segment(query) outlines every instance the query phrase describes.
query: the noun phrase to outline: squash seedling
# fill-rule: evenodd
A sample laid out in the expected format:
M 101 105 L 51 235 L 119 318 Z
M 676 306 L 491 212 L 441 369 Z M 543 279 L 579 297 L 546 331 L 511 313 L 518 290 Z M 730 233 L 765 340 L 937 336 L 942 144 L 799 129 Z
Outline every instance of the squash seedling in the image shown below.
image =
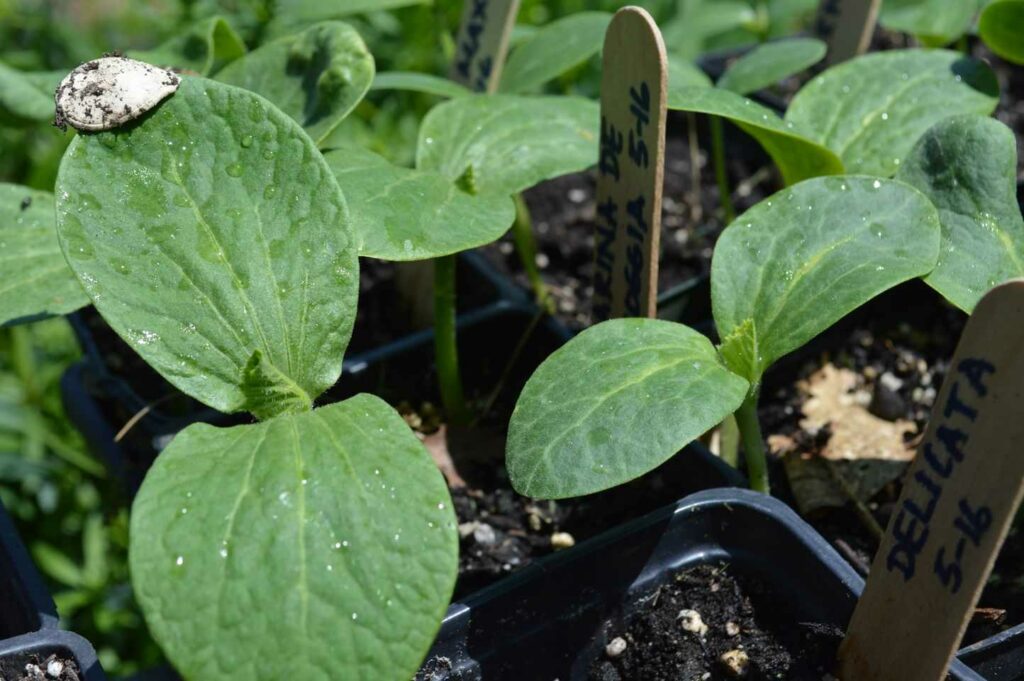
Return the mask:
M 683 325 L 654 319 L 616 319 L 592 326 L 549 357 L 529 379 L 512 414 L 507 443 L 507 468 L 514 488 L 522 494 L 542 498 L 562 498 L 595 492 L 626 482 L 658 466 L 703 433 L 735 413 L 752 488 L 768 491 L 764 447 L 756 412 L 760 379 L 774 361 L 799 347 L 878 293 L 909 279 L 924 276 L 934 268 L 939 250 L 939 216 L 927 197 L 902 182 L 859 176 L 836 176 L 802 181 L 755 205 L 724 230 L 714 250 L 711 275 L 713 317 L 723 342 L 716 348 L 705 336 Z
M 398 414 L 376 396 L 364 395 L 314 408 L 317 398 L 338 379 L 356 311 L 359 240 L 341 187 L 311 138 L 295 121 L 257 93 L 197 76 L 183 76 L 176 92 L 125 126 L 76 136 L 62 161 L 56 187 L 56 226 L 65 258 L 103 318 L 152 366 L 180 390 L 223 412 L 250 412 L 259 422 L 227 428 L 195 424 L 178 433 L 150 469 L 132 508 L 130 559 L 133 585 L 153 635 L 184 677 L 307 678 L 410 678 L 428 648 L 448 604 L 456 576 L 458 538 L 447 486 L 429 455 Z M 321 81 L 325 116 L 303 121 L 314 135 L 321 120 L 327 128 L 347 100 L 332 63 Z M 333 29 L 299 37 L 293 53 L 306 64 L 338 35 Z
M 714 86 L 742 96 L 755 92 L 801 72 L 819 62 L 825 55 L 826 47 L 824 43 L 812 38 L 795 38 L 759 45 L 729 65 Z M 725 164 L 724 142 L 721 117 L 710 116 L 710 127 L 713 161 L 722 209 L 727 223 L 731 222 L 735 216 Z
M 579 97 L 510 94 L 480 95 L 467 91 L 431 109 L 420 127 L 415 170 L 397 167 L 370 152 L 345 148 L 325 154 L 333 170 L 346 184 L 346 194 L 357 214 L 356 230 L 361 239 L 361 256 L 399 261 L 434 260 L 434 313 L 435 351 L 440 391 L 447 415 L 454 424 L 470 421 L 460 376 L 455 323 L 455 253 L 492 242 L 515 225 L 517 246 L 540 298 L 543 287 L 533 261 L 534 246 L 528 219 L 523 219 L 522 201 L 512 198 L 540 181 L 587 168 L 596 162 L 597 105 Z M 579 27 L 588 35 L 607 18 L 594 12 L 543 30 L 510 55 L 509 70 L 518 86 L 529 91 L 596 51 L 584 41 L 567 39 L 574 47 L 565 55 L 550 59 L 557 36 L 567 37 Z M 488 20 L 488 27 L 477 41 L 465 27 L 461 33 L 466 42 L 461 58 L 470 72 L 468 84 L 494 90 L 496 72 L 480 65 L 495 64 L 510 6 L 497 2 L 481 19 L 467 10 L 465 21 Z M 384 82 L 392 87 L 422 89 L 441 94 L 452 92 L 452 84 L 438 85 L 439 80 L 420 74 L 390 74 Z
M 844 172 L 885 177 L 893 176 L 916 142 L 934 123 L 959 114 L 991 114 L 998 101 L 998 83 L 989 66 L 951 51 L 911 49 L 868 54 L 830 68 L 809 81 L 794 97 L 784 116 L 725 89 L 674 85 L 670 79 L 669 108 L 725 117 L 755 139 L 773 159 L 787 185 L 812 177 Z
M 994 0 L 980 4 L 975 0 L 891 0 L 883 4 L 879 22 L 888 29 L 914 35 L 922 44 L 939 47 L 955 43 L 962 48 L 966 48 L 965 38 L 976 22 L 977 32 L 983 43 L 997 55 L 1016 64 L 1024 64 L 1024 50 L 1020 38 L 1024 28 L 1024 0 Z

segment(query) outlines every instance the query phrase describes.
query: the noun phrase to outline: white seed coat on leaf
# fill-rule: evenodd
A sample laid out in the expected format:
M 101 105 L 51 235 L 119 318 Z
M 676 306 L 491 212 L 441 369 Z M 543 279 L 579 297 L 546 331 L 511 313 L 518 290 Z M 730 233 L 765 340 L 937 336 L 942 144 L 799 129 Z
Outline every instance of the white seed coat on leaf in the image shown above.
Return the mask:
M 80 131 L 101 131 L 116 128 L 144 114 L 177 90 L 181 79 L 172 72 L 129 58 L 115 56 L 105 57 L 84 63 L 73 70 L 62 81 L 55 92 L 56 112 L 55 124 L 62 129 L 68 124 Z

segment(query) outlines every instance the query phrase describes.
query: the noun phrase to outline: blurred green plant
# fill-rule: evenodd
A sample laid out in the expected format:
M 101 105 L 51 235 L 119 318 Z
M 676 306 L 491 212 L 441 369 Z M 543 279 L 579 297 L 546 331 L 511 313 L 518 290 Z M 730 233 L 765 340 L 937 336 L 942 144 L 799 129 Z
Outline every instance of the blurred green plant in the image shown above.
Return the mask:
M 127 560 L 128 516 L 124 499 L 116 482 L 107 479 L 104 465 L 88 454 L 84 442 L 65 417 L 61 401 L 59 383 L 63 371 L 78 358 L 79 350 L 66 320 L 53 319 L 42 322 L 0 329 L 0 496 L 52 592 L 64 625 L 94 642 L 104 668 L 113 675 L 130 674 L 162 662 L 162 654 L 150 637 L 130 589 Z

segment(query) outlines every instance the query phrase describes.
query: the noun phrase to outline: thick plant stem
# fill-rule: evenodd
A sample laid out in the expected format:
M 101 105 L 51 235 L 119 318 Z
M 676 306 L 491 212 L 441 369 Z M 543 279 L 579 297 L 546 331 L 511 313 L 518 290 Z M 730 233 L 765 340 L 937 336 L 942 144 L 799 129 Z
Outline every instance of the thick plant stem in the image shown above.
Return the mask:
M 757 414 L 757 393 L 752 393 L 744 401 L 735 414 L 743 446 L 748 478 L 752 489 L 766 494 L 770 493 L 770 488 L 767 469 L 766 452 Z
M 731 223 L 735 217 L 735 211 L 732 203 L 731 194 L 726 170 L 723 132 L 721 120 L 718 116 L 710 116 L 710 123 L 713 160 L 717 184 L 719 189 L 720 203 L 723 210 L 726 224 Z
M 553 301 L 539 271 L 536 260 L 537 250 L 536 243 L 533 231 L 532 220 L 527 204 L 521 195 L 517 193 L 514 197 L 516 212 L 516 218 L 511 230 L 515 247 L 532 288 L 538 305 L 549 313 L 553 313 Z
M 439 385 L 442 400 L 450 425 L 463 425 L 469 422 L 468 412 L 463 392 L 459 366 L 456 333 L 456 255 L 435 258 L 434 306 L 435 332 L 435 351 Z

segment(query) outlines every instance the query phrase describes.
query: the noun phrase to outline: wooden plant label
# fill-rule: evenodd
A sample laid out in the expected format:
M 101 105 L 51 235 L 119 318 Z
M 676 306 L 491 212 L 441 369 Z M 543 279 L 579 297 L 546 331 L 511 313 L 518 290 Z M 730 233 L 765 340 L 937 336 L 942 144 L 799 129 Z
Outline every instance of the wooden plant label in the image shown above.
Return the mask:
M 592 313 L 594 323 L 615 317 L 655 316 L 666 116 L 667 66 L 665 47 L 659 30 L 647 11 L 637 7 L 625 7 L 618 11 L 609 26 L 604 41 L 595 246 L 594 295 Z
M 1024 493 L 1024 416 L 1024 279 L 997 286 L 980 300 L 966 326 L 936 402 L 930 422 L 881 545 L 839 653 L 839 677 L 845 681 L 938 681 L 943 678 Z
M 465 0 L 461 24 L 457 38 L 455 59 L 451 67 L 450 79 L 475 91 L 492 93 L 497 89 L 506 56 L 509 39 L 518 11 L 520 0 Z
M 830 65 L 840 63 L 865 52 L 870 42 L 876 22 L 881 0 L 821 0 L 815 23 L 815 32 L 828 46 L 826 61 Z

